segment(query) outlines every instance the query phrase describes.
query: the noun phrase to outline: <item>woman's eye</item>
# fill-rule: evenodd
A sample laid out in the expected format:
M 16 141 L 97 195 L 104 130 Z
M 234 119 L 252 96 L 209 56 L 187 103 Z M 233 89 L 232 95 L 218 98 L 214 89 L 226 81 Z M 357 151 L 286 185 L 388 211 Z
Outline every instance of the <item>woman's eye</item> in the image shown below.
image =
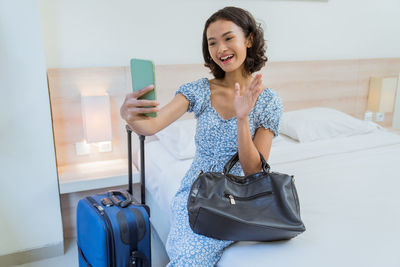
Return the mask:
M 226 41 L 228 41 L 232 39 L 234 37 L 230 37 L 226 38 Z M 213 43 L 209 43 L 209 46 L 211 46 L 215 44 L 214 41 Z

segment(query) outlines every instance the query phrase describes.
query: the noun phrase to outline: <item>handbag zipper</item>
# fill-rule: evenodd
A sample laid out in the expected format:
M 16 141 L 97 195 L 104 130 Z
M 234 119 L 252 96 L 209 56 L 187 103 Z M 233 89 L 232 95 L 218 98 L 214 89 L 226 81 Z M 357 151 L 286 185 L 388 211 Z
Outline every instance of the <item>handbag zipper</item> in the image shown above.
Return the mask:
M 107 246 L 111 248 L 110 255 L 110 266 L 113 267 L 115 266 L 115 249 L 114 236 L 112 226 L 108 216 L 105 212 L 103 207 L 96 202 L 92 197 L 88 197 L 86 198 L 104 219 L 108 233 L 108 240 L 110 240 L 110 246 Z
M 271 191 L 267 191 L 265 192 L 259 193 L 252 196 L 246 197 L 241 197 L 235 196 L 226 192 L 225 191 L 224 196 L 230 199 L 230 203 L 233 205 L 235 205 L 236 204 L 235 199 L 244 201 L 253 199 L 273 194 L 273 192 Z

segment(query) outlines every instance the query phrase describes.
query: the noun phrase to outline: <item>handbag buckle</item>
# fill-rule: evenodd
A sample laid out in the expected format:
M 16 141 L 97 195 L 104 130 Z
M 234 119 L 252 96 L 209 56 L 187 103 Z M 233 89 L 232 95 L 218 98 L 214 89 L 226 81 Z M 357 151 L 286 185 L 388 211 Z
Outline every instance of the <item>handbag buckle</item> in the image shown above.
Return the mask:
M 234 197 L 231 195 L 228 196 L 230 200 L 230 202 L 233 206 L 234 205 L 236 204 L 235 201 Z

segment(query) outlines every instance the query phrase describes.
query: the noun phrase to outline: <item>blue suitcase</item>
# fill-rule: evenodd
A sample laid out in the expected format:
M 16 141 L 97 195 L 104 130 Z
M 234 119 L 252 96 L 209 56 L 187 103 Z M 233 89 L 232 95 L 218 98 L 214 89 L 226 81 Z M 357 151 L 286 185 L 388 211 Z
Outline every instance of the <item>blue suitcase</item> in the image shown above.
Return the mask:
M 92 195 L 82 199 L 78 202 L 77 213 L 77 239 L 79 263 L 79 267 L 151 267 L 151 240 L 150 225 L 149 221 L 150 213 L 149 207 L 145 205 L 144 176 L 144 136 L 140 136 L 141 162 L 141 204 L 132 197 L 132 176 L 131 129 L 127 125 L 128 141 L 129 183 L 129 187 L 128 191 L 110 191 L 100 194 Z

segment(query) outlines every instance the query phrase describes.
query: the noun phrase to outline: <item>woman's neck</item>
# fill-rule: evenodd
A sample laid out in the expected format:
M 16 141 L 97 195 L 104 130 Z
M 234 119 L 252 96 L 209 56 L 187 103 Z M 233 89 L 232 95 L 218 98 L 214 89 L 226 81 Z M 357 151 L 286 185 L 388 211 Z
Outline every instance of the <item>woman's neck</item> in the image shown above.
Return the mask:
M 221 79 L 221 81 L 224 85 L 225 86 L 234 90 L 235 88 L 235 84 L 237 81 L 240 85 L 241 91 L 246 90 L 250 84 L 253 78 L 251 75 L 243 76 L 242 72 L 239 68 L 238 70 L 231 72 L 229 72 L 225 73 L 225 77 Z

